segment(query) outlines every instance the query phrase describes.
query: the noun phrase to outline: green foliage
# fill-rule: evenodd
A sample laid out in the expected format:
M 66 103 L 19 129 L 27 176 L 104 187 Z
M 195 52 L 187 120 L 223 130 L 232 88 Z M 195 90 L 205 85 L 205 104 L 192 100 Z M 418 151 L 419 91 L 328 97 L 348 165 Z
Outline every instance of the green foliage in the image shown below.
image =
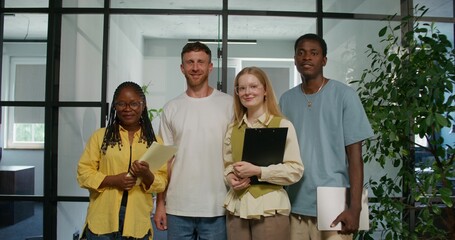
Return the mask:
M 368 184 L 380 202 L 371 208 L 372 228 L 369 232 L 359 233 L 368 240 L 374 230 L 383 229 L 382 239 L 455 239 L 455 213 L 451 179 L 455 178 L 454 143 L 443 145 L 444 140 L 440 135 L 440 130 L 454 124 L 453 113 L 455 109 L 453 89 L 455 82 L 455 52 L 449 40 L 433 24 L 418 22 L 429 9 L 416 5 L 414 16 L 405 17 L 399 22 L 393 22 L 394 15 L 387 20 L 387 25 L 379 31 L 380 46 L 367 45 L 367 53 L 371 63 L 370 68 L 364 70 L 360 80 L 356 80 L 351 83 L 358 83 L 358 92 L 371 123 L 376 137 L 366 141 L 365 162 L 376 162 L 382 167 L 391 165 L 399 169 L 397 176 L 384 175 L 377 181 L 370 180 Z M 414 146 L 418 146 L 431 156 L 432 161 L 415 163 Z M 416 135 L 428 141 L 429 146 L 420 146 L 415 139 Z M 436 219 L 444 219 L 442 228 L 436 224 Z M 415 210 L 415 223 L 408 221 Z M 432 171 L 422 171 L 430 167 Z M 422 170 L 416 173 L 415 168 Z
M 159 117 L 163 110 L 164 109 L 161 108 L 157 109 L 148 109 L 148 114 L 151 122 L 153 119 Z M 148 95 L 149 93 L 148 89 L 150 84 L 150 82 L 146 85 L 142 85 L 141 87 L 145 95 Z

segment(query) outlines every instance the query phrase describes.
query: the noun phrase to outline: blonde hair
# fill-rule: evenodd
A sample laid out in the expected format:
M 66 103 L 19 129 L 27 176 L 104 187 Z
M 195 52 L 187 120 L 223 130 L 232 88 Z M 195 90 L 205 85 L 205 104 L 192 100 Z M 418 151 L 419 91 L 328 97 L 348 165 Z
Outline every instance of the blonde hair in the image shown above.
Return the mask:
M 261 69 L 253 66 L 254 67 L 246 67 L 239 72 L 235 78 L 234 83 L 234 89 L 238 86 L 238 82 L 240 77 L 246 74 L 250 74 L 255 76 L 263 86 L 266 94 L 264 98 L 264 103 L 266 107 L 266 111 L 267 117 L 266 121 L 268 121 L 271 115 L 277 116 L 279 117 L 283 117 L 283 114 L 281 112 L 277 103 L 276 97 L 270 80 L 265 72 Z M 242 119 L 243 115 L 247 112 L 247 108 L 243 106 L 238 95 L 234 93 L 234 122 L 235 124 L 239 123 Z

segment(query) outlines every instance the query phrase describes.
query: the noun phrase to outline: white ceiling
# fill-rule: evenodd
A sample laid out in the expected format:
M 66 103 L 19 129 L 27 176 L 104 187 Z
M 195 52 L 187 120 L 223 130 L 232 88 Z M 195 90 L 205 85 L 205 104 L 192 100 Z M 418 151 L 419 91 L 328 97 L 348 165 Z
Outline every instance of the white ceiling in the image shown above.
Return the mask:
M 217 16 L 205 15 L 118 15 L 113 17 L 120 21 L 125 18 L 129 18 L 128 22 L 134 22 L 145 38 L 157 38 L 178 39 L 201 38 L 212 39 L 222 35 L 219 29 L 221 21 Z M 237 16 L 231 15 L 228 21 L 228 36 L 232 39 L 256 39 L 279 40 L 293 40 L 297 34 L 308 32 L 315 32 L 315 19 L 311 18 L 259 16 Z M 15 14 L 4 16 L 4 39 L 27 40 L 44 40 L 47 36 L 47 14 Z M 252 0 L 247 1 L 241 0 L 230 0 L 229 4 L 235 9 L 251 9 L 297 11 L 314 11 L 314 0 L 286 0 L 274 1 Z M 341 4 L 335 0 L 324 0 L 324 11 L 338 11 L 342 10 L 353 12 L 370 13 L 380 7 L 380 11 L 393 13 L 397 11 L 397 4 L 384 4 L 390 1 L 394 2 L 397 0 L 343 0 Z M 218 8 L 222 0 L 200 0 L 195 4 L 186 0 L 174 0 L 172 1 L 164 1 L 163 6 L 154 6 L 154 8 L 174 8 L 179 9 L 183 8 L 194 9 L 198 7 L 204 7 L 203 9 Z M 427 16 L 453 16 L 453 0 L 419 0 L 420 3 L 431 8 Z M 48 0 L 6 0 L 5 7 L 33 6 L 45 3 Z M 150 4 L 150 0 L 137 0 L 132 3 L 122 0 L 112 0 L 112 6 L 138 8 Z M 92 5 L 102 1 L 87 0 L 83 1 L 79 0 L 79 3 Z M 76 0 L 64 0 L 64 2 L 73 2 Z

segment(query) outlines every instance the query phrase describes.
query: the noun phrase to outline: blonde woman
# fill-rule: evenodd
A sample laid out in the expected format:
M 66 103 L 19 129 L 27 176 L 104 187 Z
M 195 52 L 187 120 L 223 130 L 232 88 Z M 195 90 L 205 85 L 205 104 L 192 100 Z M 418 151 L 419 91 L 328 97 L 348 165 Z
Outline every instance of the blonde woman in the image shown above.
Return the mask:
M 228 128 L 224 143 L 225 180 L 230 188 L 225 200 L 224 205 L 227 211 L 227 226 L 228 239 L 242 240 L 259 239 L 263 240 L 272 239 L 290 239 L 290 225 L 289 221 L 290 203 L 287 193 L 282 187 L 297 182 L 303 175 L 303 166 L 300 156 L 299 147 L 294 127 L 291 122 L 284 118 L 279 109 L 271 83 L 264 71 L 256 67 L 246 67 L 235 77 L 234 119 Z M 256 166 L 241 159 L 243 146 L 239 146 L 239 142 L 243 142 L 244 134 L 246 128 L 266 128 L 268 127 L 280 127 L 288 129 L 283 162 L 279 164 L 275 164 L 264 167 Z M 253 175 L 257 177 L 260 182 L 267 182 L 267 184 L 251 184 L 250 179 Z

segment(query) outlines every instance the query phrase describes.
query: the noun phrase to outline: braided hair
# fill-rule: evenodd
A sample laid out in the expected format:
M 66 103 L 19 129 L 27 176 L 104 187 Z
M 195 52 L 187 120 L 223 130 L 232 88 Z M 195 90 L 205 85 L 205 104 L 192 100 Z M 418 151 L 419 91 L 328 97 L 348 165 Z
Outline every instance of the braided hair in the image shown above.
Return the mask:
M 120 121 L 117 115 L 115 107 L 115 103 L 121 90 L 128 88 L 133 89 L 141 98 L 145 105 L 146 103 L 146 98 L 142 88 L 137 84 L 133 82 L 128 81 L 120 84 L 115 91 L 110 109 L 108 124 L 107 124 L 101 148 L 102 153 L 105 155 L 109 145 L 112 149 L 116 145 L 118 145 L 120 151 L 123 145 L 121 139 L 119 131 L 119 125 Z M 143 142 L 143 141 L 147 143 L 147 149 L 156 139 L 148 113 L 147 105 L 142 112 L 140 121 L 141 129 L 141 135 L 139 139 L 139 143 Z

